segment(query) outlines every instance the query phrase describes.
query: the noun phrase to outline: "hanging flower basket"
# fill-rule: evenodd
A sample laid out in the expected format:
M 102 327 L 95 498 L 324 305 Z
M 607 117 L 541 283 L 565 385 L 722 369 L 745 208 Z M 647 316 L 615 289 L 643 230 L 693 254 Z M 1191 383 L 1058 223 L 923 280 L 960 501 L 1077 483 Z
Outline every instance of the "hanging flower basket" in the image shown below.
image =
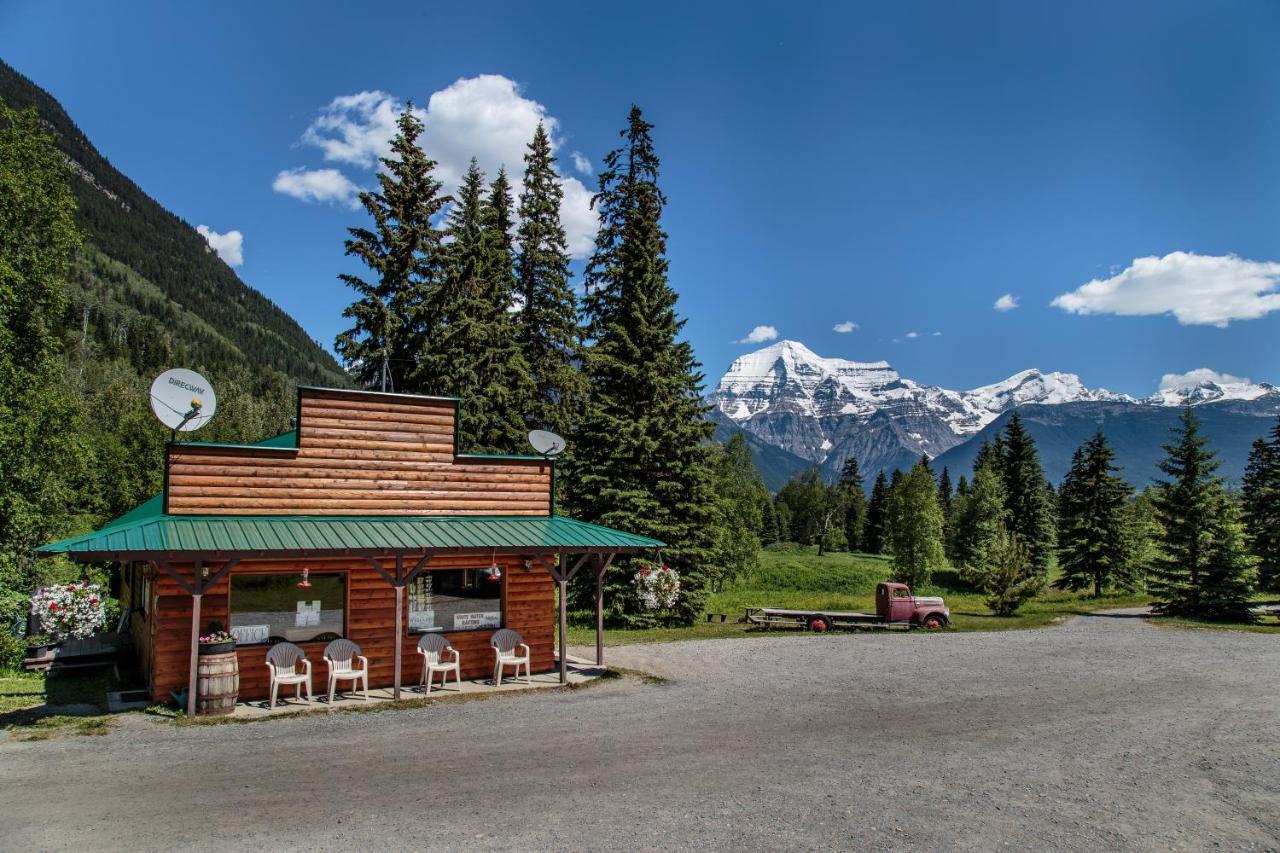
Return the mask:
M 31 596 L 31 610 L 38 617 L 41 627 L 59 641 L 69 639 L 83 639 L 91 636 L 104 625 L 106 617 L 105 598 L 98 586 L 83 581 L 42 588 Z
M 633 578 L 633 587 L 642 606 L 649 611 L 665 610 L 674 607 L 678 601 L 681 587 L 679 573 L 667 565 L 641 562 Z

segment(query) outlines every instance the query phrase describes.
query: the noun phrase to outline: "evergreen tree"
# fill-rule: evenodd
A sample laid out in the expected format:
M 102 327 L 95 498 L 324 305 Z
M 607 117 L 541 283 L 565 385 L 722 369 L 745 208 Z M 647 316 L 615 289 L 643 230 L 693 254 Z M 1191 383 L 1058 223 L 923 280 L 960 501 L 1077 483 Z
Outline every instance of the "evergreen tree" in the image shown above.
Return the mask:
M 843 508 L 843 522 L 846 544 L 850 551 L 858 550 L 862 541 L 867 511 L 867 504 L 864 481 L 855 456 L 850 456 L 843 467 L 839 482 L 839 486 Z
M 1036 595 L 1044 585 L 1045 579 L 1033 563 L 1029 554 L 1016 535 L 1001 525 L 985 550 L 983 562 L 986 567 L 981 578 L 981 587 L 987 595 L 986 603 L 997 616 L 1012 616 L 1022 604 Z
M 887 479 L 882 468 L 874 482 L 868 505 L 861 546 L 862 551 L 872 554 L 882 554 L 885 550 L 885 529 L 890 491 Z
M 1272 591 L 1280 591 L 1280 419 L 1265 438 L 1260 438 L 1253 443 L 1241 487 L 1241 500 L 1250 552 L 1257 557 L 1258 583 L 1260 588 Z
M 565 435 L 569 433 L 586 389 L 579 367 L 581 346 L 577 302 L 570 284 L 569 255 L 566 234 L 560 218 L 563 191 L 546 129 L 539 123 L 525 157 L 524 187 L 520 198 L 518 235 L 519 255 L 516 264 L 516 288 L 520 306 L 519 333 L 525 359 L 536 389 L 526 420 L 530 427 L 550 429 Z M 665 287 L 665 260 L 660 274 L 654 271 Z M 662 311 L 655 305 L 650 313 L 656 318 Z M 661 249 L 653 258 L 660 259 Z
M 954 491 L 948 467 L 944 466 L 938 481 L 938 501 L 943 514 L 943 537 L 944 549 L 949 553 L 949 544 L 952 539 Z
M 785 502 L 775 499 L 773 502 L 778 542 L 797 542 L 793 529 L 793 521 L 790 509 Z
M 1130 554 L 1128 521 L 1126 508 L 1133 491 L 1129 483 L 1117 475 L 1119 469 L 1114 463 L 1114 453 L 1101 430 L 1074 452 L 1070 469 L 1063 482 L 1060 501 L 1059 564 L 1063 572 L 1056 585 L 1069 590 L 1092 589 L 1094 597 L 1101 596 L 1105 588 L 1116 585 L 1132 588 L 1134 578 L 1129 563 Z
M 1002 446 L 992 445 L 992 456 L 1003 460 L 1003 473 L 1006 496 L 1006 524 L 1027 552 L 1032 564 L 1042 576 L 1047 576 L 1049 564 L 1055 545 L 1055 526 L 1053 504 L 1034 441 L 1024 428 L 1020 415 L 1016 410 L 1007 423 Z
M 955 527 L 952 558 L 966 581 L 980 588 L 984 587 L 986 574 L 990 569 L 989 561 L 992 548 L 1001 530 L 1006 530 L 1006 497 L 1003 478 L 995 468 L 996 460 L 992 459 L 977 470 L 967 496 L 960 502 L 960 510 Z
M 64 379 L 55 327 L 66 304 L 64 290 L 72 255 L 81 240 L 74 221 L 76 205 L 72 192 L 70 168 L 34 109 L 15 111 L 0 105 L 0 621 L 5 629 L 28 608 L 26 598 L 55 568 L 48 562 L 36 563 L 33 551 L 40 544 L 85 529 L 79 515 L 91 493 L 89 447 L 82 436 L 86 426 Z
M 469 451 L 510 453 L 522 449 L 525 443 L 524 414 L 534 393 L 508 308 L 511 302 L 512 259 L 509 226 L 511 216 L 509 188 L 502 173 L 493 185 L 491 198 L 485 199 L 484 177 L 473 158 L 460 186 L 447 222 L 446 270 L 438 298 L 433 346 L 421 354 L 413 379 L 420 388 L 460 399 L 459 446 Z
M 1157 610 L 1166 613 L 1197 615 L 1201 613 L 1201 594 L 1214 544 L 1214 531 L 1223 532 L 1221 517 L 1225 500 L 1221 483 L 1214 475 L 1218 465 L 1214 452 L 1207 447 L 1208 441 L 1199 431 L 1199 422 L 1190 406 L 1183 408 L 1180 426 L 1174 433 L 1173 442 L 1164 446 L 1166 457 L 1158 466 L 1168 479 L 1158 480 L 1153 503 L 1161 529 L 1159 555 L 1154 561 L 1149 578 L 1149 588 L 1157 602 Z
M 997 432 L 994 437 L 994 441 L 984 438 L 975 457 L 973 468 L 975 474 L 980 468 L 991 467 L 995 470 L 1004 471 L 1004 442 L 1001 434 Z
M 349 273 L 338 276 L 356 292 L 358 298 L 343 314 L 354 321 L 353 326 L 336 337 L 335 349 L 356 381 L 366 388 L 399 392 L 419 390 L 409 379 L 422 352 L 431 350 L 431 332 L 438 320 L 433 314 L 444 264 L 443 235 L 430 222 L 451 199 L 440 194 L 441 184 L 432 173 L 437 164 L 426 156 L 416 142 L 424 128 L 409 104 L 397 120 L 398 131 L 391 143 L 392 156 L 380 158 L 379 190 L 361 192 L 360 201 L 374 221 L 373 228 L 350 228 L 345 253 L 357 257 L 374 273 L 371 281 Z
M 773 499 L 766 493 L 761 504 L 761 525 L 759 535 L 760 543 L 766 546 L 781 541 L 782 537 L 778 528 L 778 519 Z
M 889 488 L 891 492 L 898 487 L 904 478 L 905 474 L 901 469 L 895 468 L 891 473 L 889 481 Z
M 942 532 L 943 518 L 937 499 L 936 484 L 926 462 L 922 460 L 902 480 L 898 487 L 893 489 L 889 499 L 887 532 L 893 557 L 894 579 L 915 588 L 921 587 L 928 583 L 932 569 L 941 565 L 943 561 Z
M 705 571 L 713 548 L 715 497 L 703 446 L 714 430 L 702 402 L 702 377 L 690 343 L 678 339 L 684 323 L 676 313 L 677 296 L 667 281 L 666 235 L 660 222 L 665 199 L 658 185 L 659 162 L 651 142 L 651 126 L 633 106 L 620 148 L 609 155 L 595 201 L 603 223 L 620 222 L 621 232 L 616 245 L 596 245 L 613 259 L 592 258 L 597 284 L 617 295 L 605 312 L 592 316 L 593 339 L 584 359 L 590 386 L 588 400 L 574 434 L 573 501 L 578 518 L 654 537 L 666 541 L 668 562 L 682 574 L 681 598 L 675 614 L 689 624 L 702 610 L 706 585 Z
M 1249 608 L 1249 599 L 1256 579 L 1255 560 L 1247 551 L 1244 528 L 1239 518 L 1239 510 L 1235 501 L 1223 492 L 1219 497 L 1209 533 L 1209 543 L 1200 580 L 1198 603 L 1198 615 L 1210 619 L 1224 621 L 1251 621 L 1253 617 Z

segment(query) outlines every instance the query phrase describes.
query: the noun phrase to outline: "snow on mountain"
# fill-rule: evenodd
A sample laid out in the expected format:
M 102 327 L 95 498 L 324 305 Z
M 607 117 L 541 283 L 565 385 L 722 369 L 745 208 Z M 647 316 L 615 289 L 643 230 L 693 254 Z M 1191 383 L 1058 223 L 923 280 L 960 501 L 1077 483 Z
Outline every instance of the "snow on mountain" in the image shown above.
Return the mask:
M 1165 377 L 1158 394 L 1143 399 L 1087 387 L 1075 374 L 1027 369 L 999 382 L 964 391 L 949 390 L 902 378 L 887 361 L 861 362 L 819 356 L 800 342 L 785 340 L 737 358 L 708 397 L 718 417 L 775 446 L 835 471 L 852 454 L 869 470 L 906 464 L 924 454 L 936 456 L 968 439 L 1010 409 L 1025 405 L 1054 405 L 1084 402 L 1118 403 L 1136 406 L 1198 404 L 1230 400 L 1249 401 L 1273 395 L 1280 405 L 1280 388 L 1206 370 Z

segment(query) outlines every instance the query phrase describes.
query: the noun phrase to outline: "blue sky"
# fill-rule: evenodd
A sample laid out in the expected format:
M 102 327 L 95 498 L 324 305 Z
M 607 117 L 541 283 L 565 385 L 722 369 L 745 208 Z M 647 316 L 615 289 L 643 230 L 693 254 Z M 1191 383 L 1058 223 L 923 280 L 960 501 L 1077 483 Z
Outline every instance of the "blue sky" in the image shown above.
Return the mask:
M 411 98 L 428 114 L 427 148 L 456 172 L 471 150 L 518 170 L 519 137 L 537 117 L 552 119 L 581 240 L 590 232 L 584 200 L 595 180 L 573 166 L 574 151 L 598 166 L 635 101 L 654 124 L 666 191 L 671 273 L 691 339 L 711 381 L 752 344 L 734 343 L 764 325 L 827 356 L 889 360 L 906 376 L 956 389 L 990 383 L 1028 366 L 1079 373 L 1087 384 L 1137 394 L 1152 393 L 1163 374 L 1205 368 L 1258 380 L 1280 381 L 1280 5 L 1271 2 L 1040 4 L 668 4 L 528 3 L 359 5 L 347 4 L 36 4 L 0 1 L 0 56 L 54 94 L 104 154 L 155 198 L 193 224 L 241 235 L 239 272 L 330 347 L 349 296 L 335 275 L 354 268 L 341 249 L 346 227 L 367 221 L 343 202 L 350 185 L 369 186 L 384 112 Z M 1007 293 L 1018 307 L 1000 312 L 992 305 Z M 234 261 L 234 240 L 219 244 Z

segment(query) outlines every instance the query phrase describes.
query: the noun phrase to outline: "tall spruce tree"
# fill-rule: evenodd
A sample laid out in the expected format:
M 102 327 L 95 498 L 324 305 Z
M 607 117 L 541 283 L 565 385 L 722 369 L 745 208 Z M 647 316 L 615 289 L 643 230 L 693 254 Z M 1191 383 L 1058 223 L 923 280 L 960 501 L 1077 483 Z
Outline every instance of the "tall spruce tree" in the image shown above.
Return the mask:
M 1185 406 L 1171 443 L 1164 446 L 1167 457 L 1158 464 L 1165 477 L 1158 480 L 1152 502 L 1161 528 L 1159 540 L 1160 551 L 1151 568 L 1148 586 L 1156 600 L 1159 613 L 1203 615 L 1202 596 L 1218 534 L 1229 534 L 1230 526 L 1223 523 L 1226 500 L 1222 483 L 1215 475 L 1219 464 L 1205 437 L 1200 432 L 1198 419 L 1190 406 Z
M 1133 493 L 1133 487 L 1118 475 L 1119 469 L 1114 463 L 1114 453 L 1101 430 L 1074 452 L 1070 469 L 1063 482 L 1060 499 L 1058 556 L 1062 574 L 1056 584 L 1061 588 L 1076 591 L 1091 588 L 1095 597 L 1111 586 L 1133 589 L 1137 581 L 1131 566 L 1127 505 Z
M 922 458 L 892 491 L 889 499 L 886 529 L 893 558 L 893 578 L 914 588 L 926 585 L 932 570 L 941 566 L 944 558 L 942 540 L 943 517 L 937 498 L 936 483 L 926 461 Z
M 867 511 L 867 501 L 864 481 L 856 457 L 851 455 L 843 466 L 838 484 L 843 510 L 843 522 L 846 544 L 849 550 L 858 551 L 862 541 Z
M 938 481 L 938 501 L 943 514 L 943 538 L 944 548 L 949 552 L 949 544 L 952 540 L 954 491 L 948 467 L 944 465 Z
M 460 398 L 459 446 L 473 452 L 513 452 L 523 447 L 525 439 L 524 413 L 529 406 L 533 389 L 510 316 L 512 263 L 510 237 L 510 193 L 503 174 L 494 184 L 491 198 L 485 199 L 484 176 L 473 158 L 460 186 L 447 223 L 446 269 L 435 305 L 436 328 L 429 348 L 420 355 L 414 383 L 424 390 Z
M 877 474 L 869 499 L 861 546 L 862 551 L 872 554 L 882 554 L 885 550 L 885 528 L 890 490 L 883 468 Z
M 516 288 L 519 304 L 519 338 L 535 390 L 526 418 L 529 427 L 550 429 L 565 435 L 569 433 L 586 388 L 579 367 L 581 348 L 577 301 L 570 284 L 569 254 L 566 233 L 561 221 L 563 192 L 548 134 L 540 122 L 525 156 L 524 188 L 520 196 L 518 238 L 519 254 L 516 263 Z
M 992 445 L 992 456 L 1003 460 L 1003 474 L 1006 496 L 1006 523 L 1026 551 L 1031 563 L 1042 576 L 1047 576 L 1049 564 L 1054 551 L 1056 535 L 1053 502 L 1034 441 L 1024 427 L 1020 414 L 1015 410 L 1006 425 L 1002 445 Z
M 1211 620 L 1244 622 L 1253 620 L 1249 599 L 1256 581 L 1255 558 L 1250 555 L 1246 546 L 1244 526 L 1240 520 L 1236 501 L 1224 492 L 1220 494 L 1210 530 L 1209 544 L 1200 578 L 1200 589 L 1198 599 L 1198 615 Z
M 987 464 L 978 468 L 967 495 L 957 503 L 958 511 L 953 537 L 951 558 L 966 581 L 982 589 L 985 574 L 990 568 L 987 562 L 992 547 L 1000 531 L 1006 528 L 1006 497 L 1003 477 L 997 469 L 995 459 L 989 459 Z
M 762 507 L 769 504 L 767 491 L 753 461 L 743 433 L 738 432 L 722 445 L 712 442 L 705 446 L 711 456 L 716 498 L 716 533 L 711 582 L 716 591 L 722 591 L 725 583 L 745 575 L 757 566 L 761 543 Z
M 358 299 L 343 312 L 354 324 L 336 337 L 335 349 L 356 381 L 366 388 L 389 391 L 418 391 L 409 378 L 417 368 L 419 354 L 430 349 L 430 330 L 437 322 L 433 308 L 444 267 L 443 234 L 430 222 L 452 199 L 440 193 L 442 185 L 433 175 L 436 164 L 424 154 L 416 141 L 424 129 L 409 103 L 397 119 L 397 132 L 391 143 L 392 156 L 380 158 L 379 190 L 361 192 L 359 200 L 373 220 L 373 228 L 349 228 L 350 238 L 345 242 L 346 254 L 359 258 L 374 275 L 368 279 L 344 273 L 338 277 L 355 291 Z
M 616 242 L 597 240 L 597 254 L 591 261 L 594 285 L 617 295 L 607 304 L 595 303 L 588 321 L 594 335 L 584 357 L 590 392 L 574 434 L 572 502 L 579 518 L 659 538 L 667 543 L 666 559 L 682 574 L 682 589 L 675 617 L 688 624 L 701 612 L 707 583 L 705 572 L 713 545 L 715 497 L 703 446 L 714 431 L 702 402 L 702 375 L 690 344 L 678 338 L 685 322 L 676 314 L 677 295 L 667 281 L 666 236 L 660 221 L 666 199 L 658 186 L 659 162 L 651 140 L 652 127 L 634 106 L 622 135 L 623 145 L 608 156 L 595 201 L 602 223 L 617 222 L 620 232 Z
M 1280 418 L 1266 437 L 1257 439 L 1252 446 L 1241 487 L 1241 501 L 1249 548 L 1258 561 L 1258 587 L 1271 591 L 1280 591 Z

